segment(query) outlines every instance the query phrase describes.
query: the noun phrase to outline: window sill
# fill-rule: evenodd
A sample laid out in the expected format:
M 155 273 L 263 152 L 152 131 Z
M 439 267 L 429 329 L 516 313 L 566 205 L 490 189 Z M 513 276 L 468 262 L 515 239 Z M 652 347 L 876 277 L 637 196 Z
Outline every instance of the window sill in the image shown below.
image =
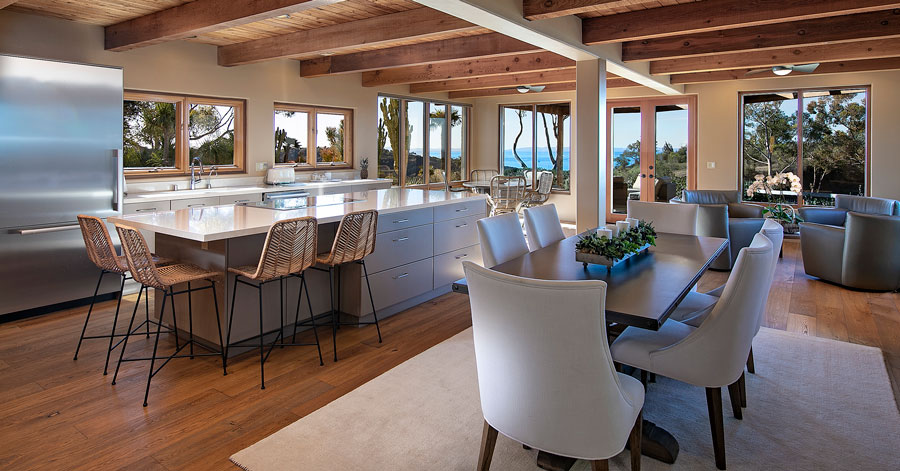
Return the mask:
M 190 171 L 184 171 L 180 169 L 172 169 L 156 171 L 142 171 L 124 169 L 124 177 L 128 179 L 144 179 L 190 177 Z M 227 168 L 217 167 L 217 175 L 247 174 L 247 172 L 243 169 L 235 167 L 225 167 Z M 208 175 L 209 166 L 204 166 L 204 175 Z

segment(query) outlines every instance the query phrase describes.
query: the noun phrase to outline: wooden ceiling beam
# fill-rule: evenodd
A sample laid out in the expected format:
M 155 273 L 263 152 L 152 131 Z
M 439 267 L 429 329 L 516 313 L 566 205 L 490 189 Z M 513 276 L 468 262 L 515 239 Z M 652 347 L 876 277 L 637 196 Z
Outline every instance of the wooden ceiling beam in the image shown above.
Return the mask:
M 551 52 L 539 52 L 525 54 L 432 64 L 398 68 L 385 69 L 366 72 L 362 73 L 362 84 L 367 87 L 448 80 L 456 79 L 482 77 L 513 73 L 543 71 L 574 67 L 575 61 Z
M 504 87 L 497 88 L 450 91 L 448 95 L 450 99 L 463 98 L 471 98 L 508 95 L 521 95 L 516 89 L 499 90 Z M 553 83 L 546 84 L 542 83 L 533 83 L 528 85 L 544 85 L 545 89 L 540 92 L 528 92 L 528 94 L 538 94 L 551 92 L 572 91 L 576 90 L 576 82 Z M 617 88 L 641 86 L 640 84 L 620 77 L 607 79 L 607 88 Z
M 284 34 L 277 36 L 218 47 L 218 64 L 224 66 L 240 65 L 281 58 L 292 58 L 324 52 L 335 54 L 362 45 L 370 46 L 390 43 L 394 41 L 424 38 L 442 33 L 473 31 L 480 27 L 447 14 L 427 8 L 419 8 L 330 26 Z
M 451 61 L 469 58 L 511 55 L 526 52 L 539 51 L 539 47 L 496 33 L 484 34 L 381 49 L 301 61 L 300 72 L 301 77 L 315 77 L 333 74 L 359 72 L 382 69 Z
M 17 0 L 0 0 L 0 9 L 2 9 L 15 3 L 16 3 Z
M 745 51 L 754 51 L 787 47 L 831 43 L 900 36 L 900 9 L 782 23 L 719 31 L 626 42 L 622 44 L 622 57 L 624 61 L 638 61 L 662 59 Z
M 341 0 L 263 0 L 245 1 L 223 0 L 197 0 L 105 27 L 105 50 L 122 51 L 170 40 L 182 39 L 218 30 L 246 24 L 283 15 L 302 11 L 340 2 Z
M 410 93 L 422 93 L 493 88 L 522 85 L 558 83 L 575 81 L 575 68 L 570 68 L 548 71 L 532 72 L 482 77 L 418 83 L 410 84 Z
M 900 57 L 891 58 L 871 59 L 825 63 L 821 63 L 815 71 L 809 74 L 805 74 L 794 72 L 787 77 L 800 77 L 808 75 L 818 75 L 900 69 Z M 746 76 L 745 74 L 754 69 L 740 69 L 672 75 L 670 80 L 674 84 L 687 84 L 733 80 L 775 78 L 779 77 L 771 72 L 767 72 Z
M 582 20 L 583 42 L 589 44 L 630 41 L 668 36 L 737 28 L 868 12 L 900 7 L 900 2 L 893 0 L 732 0 L 708 0 L 586 19 Z
M 781 65 L 883 58 L 900 56 L 900 38 L 891 38 L 852 42 L 758 51 L 691 57 L 650 62 L 650 74 L 675 74 L 749 68 L 760 68 Z
M 538 20 L 578 14 L 594 11 L 594 7 L 606 4 L 619 2 L 621 0 L 523 0 L 523 16 L 529 20 Z

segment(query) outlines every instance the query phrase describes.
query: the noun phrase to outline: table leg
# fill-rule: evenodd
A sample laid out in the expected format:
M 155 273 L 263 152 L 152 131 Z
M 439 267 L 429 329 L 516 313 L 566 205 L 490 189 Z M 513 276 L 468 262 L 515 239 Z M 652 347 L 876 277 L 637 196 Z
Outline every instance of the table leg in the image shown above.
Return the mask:
M 642 436 L 641 449 L 642 455 L 658 460 L 667 464 L 673 464 L 679 452 L 679 444 L 672 434 L 644 418 L 642 425 Z M 568 471 L 574 464 L 576 459 L 539 451 L 536 465 L 542 469 L 553 471 Z

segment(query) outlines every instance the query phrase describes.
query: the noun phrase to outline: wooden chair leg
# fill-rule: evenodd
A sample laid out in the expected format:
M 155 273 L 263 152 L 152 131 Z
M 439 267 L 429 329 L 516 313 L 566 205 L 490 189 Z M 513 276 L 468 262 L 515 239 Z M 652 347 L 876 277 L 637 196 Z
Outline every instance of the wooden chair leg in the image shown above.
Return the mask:
M 643 419 L 641 410 L 637 417 L 629 438 L 629 443 L 631 462 L 631 471 L 640 471 L 641 467 L 641 450 L 642 428 Z
M 498 431 L 486 422 L 485 420 L 477 469 L 479 471 L 486 471 L 490 469 L 492 458 L 498 435 Z
M 740 400 L 742 409 L 747 407 L 746 383 L 745 376 L 746 375 L 742 374 L 738 381 L 740 389 Z
M 601 460 L 595 460 L 591 461 L 591 471 L 608 471 L 609 467 L 608 460 L 605 459 Z
M 755 367 L 753 357 L 752 347 L 751 346 L 749 353 L 747 361 L 747 371 L 752 374 L 755 374 Z
M 742 420 L 741 391 L 740 393 L 740 380 L 738 380 L 728 386 L 729 395 L 734 417 L 739 420 Z
M 719 470 L 726 470 L 723 415 L 722 409 L 721 388 L 706 388 L 706 393 L 711 431 L 715 456 L 716 465 Z

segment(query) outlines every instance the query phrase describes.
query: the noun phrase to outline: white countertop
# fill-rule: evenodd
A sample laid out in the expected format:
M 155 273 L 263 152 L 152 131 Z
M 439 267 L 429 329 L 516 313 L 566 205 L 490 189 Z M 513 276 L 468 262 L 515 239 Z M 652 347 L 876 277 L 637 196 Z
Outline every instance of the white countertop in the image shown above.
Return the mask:
M 486 200 L 486 195 L 455 192 L 392 188 L 353 193 L 351 197 L 362 200 L 356 202 L 285 211 L 238 205 L 224 205 L 136 214 L 107 218 L 111 222 L 168 235 L 204 242 L 266 233 L 271 225 L 280 220 L 308 216 L 316 217 L 319 223 L 338 222 L 348 212 L 375 209 L 381 214 L 468 201 L 474 202 Z
M 305 189 L 311 189 L 370 184 L 368 183 L 390 182 L 390 179 L 353 179 L 351 180 L 329 181 L 318 181 L 298 182 L 294 185 L 290 186 L 269 185 L 265 184 L 210 188 L 206 189 L 163 191 L 158 191 L 127 194 L 124 199 L 125 204 L 133 203 L 152 202 L 196 198 L 223 196 L 236 196 L 240 195 L 282 191 L 293 191 Z

